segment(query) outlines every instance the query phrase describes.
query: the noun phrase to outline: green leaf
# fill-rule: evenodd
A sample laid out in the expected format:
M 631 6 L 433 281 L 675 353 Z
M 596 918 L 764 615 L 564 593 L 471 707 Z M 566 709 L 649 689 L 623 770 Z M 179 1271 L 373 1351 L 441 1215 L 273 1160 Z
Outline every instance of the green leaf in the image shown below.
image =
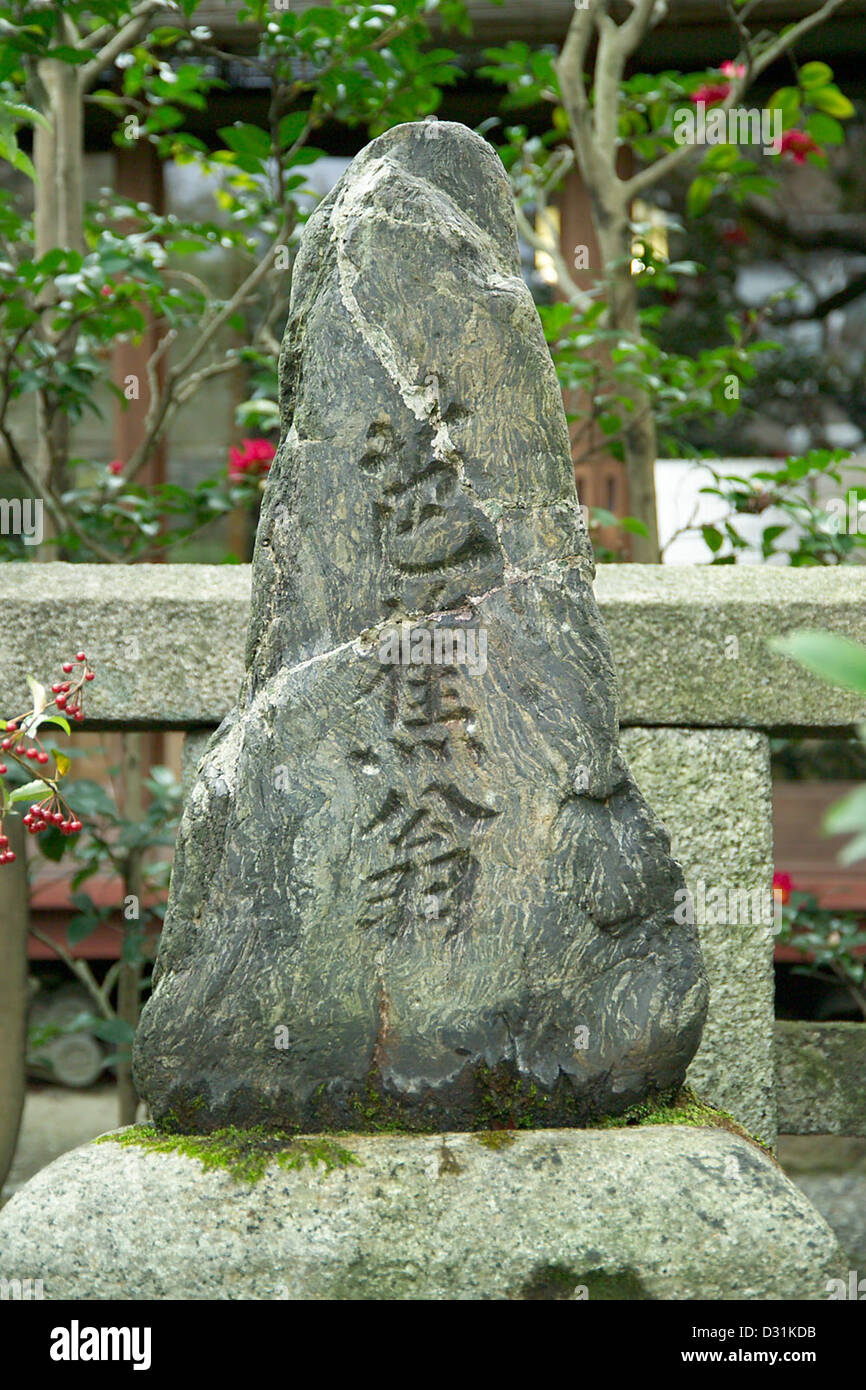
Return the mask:
M 714 190 L 714 180 L 707 175 L 698 175 L 690 185 L 687 197 L 687 211 L 691 217 L 701 216 L 708 206 Z
M 702 534 L 705 542 L 713 553 L 719 552 L 724 542 L 724 538 L 717 528 L 708 524 L 702 526 Z
M 825 833 L 832 835 L 853 832 L 866 832 L 866 786 L 860 786 L 827 809 L 822 825 Z
M 10 794 L 9 799 L 10 803 L 13 803 L 25 800 L 30 800 L 36 796 L 42 796 L 46 795 L 47 789 L 45 783 L 40 780 L 38 781 L 32 781 L 21 786 L 16 787 Z
M 51 122 L 40 112 L 27 104 L 15 102 L 10 102 L 0 99 L 0 105 L 5 113 L 9 113 L 12 117 L 25 122 L 38 125 L 46 131 L 51 131 Z
M 782 112 L 783 123 L 786 128 L 795 123 L 798 118 L 801 106 L 801 93 L 797 87 L 782 87 L 773 94 L 768 103 L 768 110 L 778 109 Z
M 77 812 L 88 817 L 100 817 L 113 821 L 117 821 L 117 812 L 114 804 L 102 787 L 87 778 L 72 783 L 67 795 L 74 803 Z
M 266 160 L 271 154 L 271 141 L 269 136 L 262 128 L 246 123 L 239 123 L 233 126 L 222 128 L 218 131 L 228 148 L 239 155 L 257 160 Z
M 84 914 L 73 916 L 67 924 L 67 939 L 70 946 L 75 946 L 92 934 L 95 929 L 100 925 L 100 918 L 96 915 L 89 916 Z
M 826 63 L 815 61 L 804 64 L 798 71 L 798 80 L 802 88 L 806 90 L 817 87 L 821 88 L 832 82 L 833 71 Z
M 62 728 L 67 735 L 71 735 L 71 729 L 69 723 L 65 717 L 59 714 L 57 715 L 48 715 L 40 720 L 40 726 L 49 725 L 54 725 Z
M 278 126 L 278 137 L 282 148 L 287 149 L 292 146 L 302 133 L 306 127 L 309 117 L 309 111 L 296 111 L 290 113 L 282 118 Z
M 848 639 L 831 632 L 805 630 L 796 630 L 782 637 L 771 640 L 769 644 L 773 649 L 791 657 L 807 669 L 833 685 L 854 690 L 866 694 L 866 649 Z
M 844 866 L 866 859 L 866 834 L 861 834 L 844 846 L 838 856 L 840 864 Z
M 854 105 L 834 85 L 808 91 L 808 99 L 811 105 L 831 116 L 846 119 L 854 115 Z
M 134 1037 L 134 1028 L 124 1020 L 116 1018 L 114 1019 L 97 1019 L 90 1024 L 90 1030 L 100 1039 L 118 1044 L 131 1044 Z
M 845 136 L 844 129 L 835 118 L 822 112 L 814 112 L 806 119 L 806 130 L 820 145 L 837 145 L 843 143 Z

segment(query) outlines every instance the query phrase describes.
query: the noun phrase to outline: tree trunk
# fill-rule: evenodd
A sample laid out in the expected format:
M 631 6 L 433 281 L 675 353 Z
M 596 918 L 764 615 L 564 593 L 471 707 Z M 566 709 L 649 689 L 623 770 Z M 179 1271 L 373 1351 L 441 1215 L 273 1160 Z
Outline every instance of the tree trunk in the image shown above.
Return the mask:
M 629 494 L 629 511 L 647 526 L 648 536 L 635 535 L 631 537 L 633 561 L 643 563 L 660 563 L 660 554 L 654 469 L 657 455 L 657 445 L 654 407 L 651 395 L 639 385 L 618 386 L 618 393 L 630 400 L 633 408 L 622 410 L 622 436 L 625 468 Z M 631 271 L 631 234 L 625 216 L 611 216 L 599 210 L 593 198 L 594 218 L 607 284 L 608 327 L 636 343 L 641 335 L 636 286 Z
M 26 864 L 24 828 L 20 816 L 8 816 L 4 822 L 4 829 L 17 856 L 15 862 L 2 868 L 3 911 L 0 915 L 0 1069 L 0 1188 L 6 1180 L 14 1157 L 26 1093 L 26 1035 L 29 998 L 27 956 L 29 917 L 29 889 Z
M 54 248 L 84 251 L 83 220 L 83 102 L 78 70 L 74 65 L 47 59 L 38 65 L 38 75 L 44 94 L 44 111 L 51 128 L 34 127 L 34 163 L 36 171 L 34 220 L 36 257 L 41 257 Z M 50 414 L 42 393 L 37 396 L 37 432 L 35 470 L 41 489 L 62 492 L 67 484 L 66 470 L 70 441 L 69 420 L 61 409 Z M 54 519 L 46 510 L 43 539 L 38 558 L 57 558 L 49 542 L 56 533 Z M 65 348 L 46 326 L 45 337 L 55 342 L 61 357 L 74 355 L 75 335 L 71 333 Z M 71 41 L 65 18 L 61 20 L 58 42 Z

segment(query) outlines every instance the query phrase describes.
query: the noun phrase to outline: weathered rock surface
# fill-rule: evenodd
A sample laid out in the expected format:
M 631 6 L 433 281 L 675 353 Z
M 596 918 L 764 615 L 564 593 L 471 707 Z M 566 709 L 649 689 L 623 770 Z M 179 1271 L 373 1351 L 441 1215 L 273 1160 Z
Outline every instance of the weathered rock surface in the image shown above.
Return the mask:
M 723 1130 L 661 1126 L 612 1130 L 555 1130 L 493 1134 L 340 1136 L 355 1161 L 344 1167 L 268 1168 L 258 1183 L 239 1182 L 217 1167 L 204 1172 L 198 1159 L 100 1142 L 68 1153 L 35 1176 L 0 1212 L 0 1277 L 42 1279 L 46 1299 L 269 1299 L 366 1300 L 615 1299 L 706 1300 L 826 1299 L 829 1280 L 847 1277 L 847 1265 L 827 1224 L 778 1166 L 748 1142 Z
M 683 882 L 664 831 L 637 790 L 618 751 L 614 672 L 592 589 L 592 554 L 579 512 L 559 387 L 530 294 L 521 279 L 511 198 L 502 167 L 486 143 L 460 125 L 401 126 L 370 144 L 309 221 L 296 268 L 281 367 L 283 436 L 266 492 L 254 559 L 247 670 L 238 705 L 211 740 L 185 811 L 153 995 L 145 1010 L 135 1048 L 136 1083 L 155 1114 L 191 1131 L 232 1123 L 327 1128 L 397 1121 L 408 1128 L 483 1128 L 491 1109 L 551 1125 L 581 1124 L 679 1084 L 699 1042 L 707 991 L 695 930 L 672 917 Z M 465 643 L 464 659 L 447 660 L 451 639 Z

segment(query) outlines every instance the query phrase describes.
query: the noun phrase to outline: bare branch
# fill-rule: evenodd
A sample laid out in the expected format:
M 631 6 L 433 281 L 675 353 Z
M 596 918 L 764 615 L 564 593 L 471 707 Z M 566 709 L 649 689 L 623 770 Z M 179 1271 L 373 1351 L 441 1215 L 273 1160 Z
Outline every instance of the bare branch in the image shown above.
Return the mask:
M 547 224 L 550 234 L 550 240 L 540 237 L 532 226 L 523 209 L 516 203 L 515 208 L 519 230 L 525 242 L 534 249 L 548 254 L 553 262 L 560 287 L 570 302 L 582 311 L 586 310 L 593 301 L 592 296 L 578 286 L 572 277 L 565 259 L 562 254 L 555 225 L 548 220 Z M 546 208 L 538 207 L 538 215 L 544 218 L 546 214 Z
M 93 975 L 86 961 L 72 956 L 61 943 L 31 925 L 29 929 L 33 936 L 54 951 L 67 967 L 82 983 L 95 1001 L 104 1017 L 111 1020 L 115 1017 L 114 1011 L 107 997 Z
M 148 375 L 151 382 L 151 402 L 146 421 L 143 438 L 128 464 L 126 475 L 129 480 L 133 479 L 145 464 L 154 446 L 179 404 L 176 397 L 189 371 L 228 319 L 248 300 L 271 269 L 276 251 L 283 243 L 284 229 L 282 228 L 262 259 L 253 269 L 231 297 L 214 316 L 205 323 L 200 333 L 181 361 L 169 370 L 164 391 L 159 391 L 155 371 L 155 358 L 167 350 L 167 342 L 165 338 L 148 364 Z

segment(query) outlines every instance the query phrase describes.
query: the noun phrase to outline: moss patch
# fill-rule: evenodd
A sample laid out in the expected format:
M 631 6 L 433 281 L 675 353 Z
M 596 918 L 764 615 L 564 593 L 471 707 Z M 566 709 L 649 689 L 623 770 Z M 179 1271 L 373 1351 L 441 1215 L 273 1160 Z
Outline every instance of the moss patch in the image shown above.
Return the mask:
M 506 1129 L 498 1129 L 479 1132 L 475 1132 L 473 1136 L 479 1143 L 492 1150 L 497 1151 L 510 1146 L 514 1143 L 516 1137 L 514 1131 Z
M 598 1122 L 598 1128 L 628 1127 L 650 1125 L 687 1125 L 697 1127 L 718 1127 L 742 1137 L 772 1158 L 771 1148 L 753 1136 L 728 1113 L 715 1109 L 701 1100 L 691 1088 L 684 1086 L 669 1096 L 635 1105 L 618 1117 L 604 1119 Z
M 102 1136 L 96 1143 L 115 1143 L 125 1147 L 139 1147 L 151 1152 L 180 1154 L 200 1161 L 204 1170 L 219 1168 L 226 1170 L 236 1181 L 254 1183 L 260 1180 L 269 1165 L 274 1164 L 284 1170 L 298 1170 L 308 1165 L 314 1169 L 321 1164 L 326 1172 L 361 1163 L 356 1155 L 333 1140 L 322 1136 L 299 1137 L 283 1132 L 269 1132 L 262 1128 L 243 1130 L 232 1127 L 204 1135 L 184 1135 L 169 1132 L 152 1124 L 140 1124 L 120 1134 Z

